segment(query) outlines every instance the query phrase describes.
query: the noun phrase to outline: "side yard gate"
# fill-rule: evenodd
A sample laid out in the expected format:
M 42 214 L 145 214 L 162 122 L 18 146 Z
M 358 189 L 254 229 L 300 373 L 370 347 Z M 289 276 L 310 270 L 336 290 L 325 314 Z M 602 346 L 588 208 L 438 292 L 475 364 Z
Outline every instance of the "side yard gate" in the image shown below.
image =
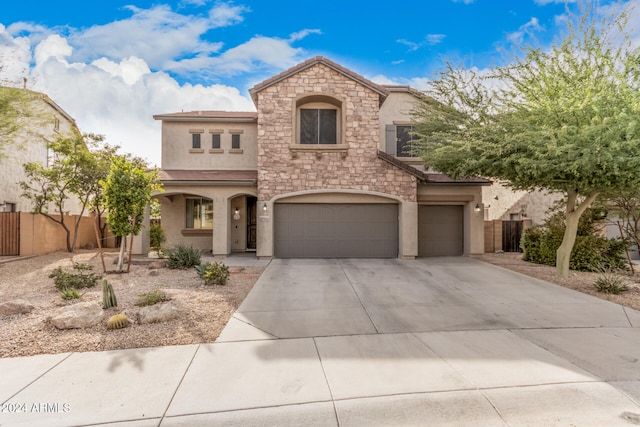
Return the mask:
M 514 221 L 502 221 L 502 247 L 503 251 L 508 252 L 522 252 L 522 249 L 520 247 L 520 240 L 522 235 L 523 229 L 523 221 Z
M 20 212 L 0 212 L 0 256 L 20 256 Z

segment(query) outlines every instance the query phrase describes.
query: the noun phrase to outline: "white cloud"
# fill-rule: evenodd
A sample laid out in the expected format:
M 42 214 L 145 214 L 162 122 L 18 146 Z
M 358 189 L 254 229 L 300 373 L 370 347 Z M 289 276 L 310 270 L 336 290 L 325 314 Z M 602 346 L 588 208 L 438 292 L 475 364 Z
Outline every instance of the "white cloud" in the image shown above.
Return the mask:
M 242 13 L 251 11 L 249 8 L 242 6 L 233 6 L 227 3 L 219 3 L 209 11 L 209 15 L 213 28 L 226 27 L 243 21 Z
M 519 27 L 518 31 L 513 32 L 507 34 L 507 38 L 513 42 L 519 44 L 523 42 L 526 37 L 535 37 L 535 33 L 542 31 L 544 31 L 544 27 L 540 25 L 539 21 L 536 17 L 532 17 L 528 22 L 524 24 Z
M 420 44 L 406 40 L 407 39 L 399 39 L 395 42 L 408 46 L 410 51 L 412 52 L 418 50 L 420 46 Z
M 223 43 L 204 41 L 204 34 L 219 27 L 238 24 L 249 9 L 224 2 L 216 2 L 205 15 L 182 15 L 163 5 L 142 9 L 130 6 L 131 17 L 110 23 L 79 30 L 71 28 L 48 28 L 27 23 L 15 23 L 6 28 L 0 24 L 0 82 L 21 87 L 23 77 L 28 77 L 28 88 L 47 94 L 75 119 L 81 131 L 105 135 L 108 143 L 120 145 L 123 151 L 144 157 L 153 164 L 160 165 L 161 124 L 151 118 L 155 114 L 197 110 L 255 111 L 254 106 L 248 95 L 231 86 L 181 83 L 174 76 L 192 76 L 203 82 L 244 73 L 251 76 L 269 75 L 300 62 L 305 51 L 291 45 L 311 34 L 322 34 L 319 29 L 305 29 L 292 33 L 286 38 L 256 36 L 243 43 L 223 49 Z M 191 4 L 206 4 L 198 0 L 190 0 Z
M 416 43 L 409 40 L 403 39 L 399 39 L 395 42 L 408 46 L 410 52 L 416 51 L 422 47 L 426 45 L 431 46 L 439 44 L 445 39 L 446 35 L 444 34 L 427 34 L 424 40 Z
M 462 3 L 467 4 L 471 4 L 476 0 L 451 0 L 455 3 Z
M 317 29 L 305 29 L 298 32 L 295 32 L 290 35 L 289 40 L 291 42 L 293 42 L 304 39 L 306 37 L 311 34 L 316 34 L 320 35 L 322 34 L 321 30 Z
M 89 61 L 102 57 L 117 60 L 133 56 L 144 59 L 152 69 L 161 69 L 167 62 L 186 55 L 216 53 L 224 46 L 221 42 L 207 42 L 202 39 L 203 34 L 223 23 L 219 18 L 198 17 L 174 13 L 166 4 L 146 9 L 142 9 L 131 6 L 127 7 L 134 13 L 130 18 L 92 27 L 85 30 L 72 32 L 69 37 L 69 41 L 74 47 L 74 61 Z
M 436 45 L 442 42 L 446 36 L 445 34 L 428 34 L 426 37 L 426 41 L 428 45 Z
M 157 114 L 196 110 L 212 110 L 253 111 L 254 107 L 248 96 L 244 96 L 235 88 L 222 85 L 202 85 L 180 84 L 164 71 L 152 71 L 143 59 L 133 56 L 117 61 L 103 57 L 89 63 L 69 61 L 74 54 L 70 41 L 58 35 L 52 35 L 42 41 L 32 49 L 26 37 L 11 38 L 4 28 L 0 26 L 0 54 L 3 58 L 9 54 L 12 60 L 0 70 L 0 80 L 18 85 L 22 85 L 22 77 L 29 77 L 28 88 L 47 94 L 75 119 L 82 132 L 91 132 L 105 135 L 108 143 L 120 145 L 123 151 L 144 157 L 153 164 L 160 165 L 160 123 L 153 120 L 152 115 Z

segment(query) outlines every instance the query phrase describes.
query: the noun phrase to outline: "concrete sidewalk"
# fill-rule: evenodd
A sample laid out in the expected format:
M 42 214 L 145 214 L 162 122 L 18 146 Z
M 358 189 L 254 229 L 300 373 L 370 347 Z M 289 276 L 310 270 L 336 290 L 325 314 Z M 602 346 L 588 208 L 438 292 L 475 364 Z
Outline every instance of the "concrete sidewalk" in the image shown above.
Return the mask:
M 215 343 L 198 345 L 1 359 L 0 426 L 64 426 L 108 424 L 112 426 L 290 426 L 524 425 L 627 426 L 640 424 L 640 312 L 468 258 L 407 260 L 273 260 Z

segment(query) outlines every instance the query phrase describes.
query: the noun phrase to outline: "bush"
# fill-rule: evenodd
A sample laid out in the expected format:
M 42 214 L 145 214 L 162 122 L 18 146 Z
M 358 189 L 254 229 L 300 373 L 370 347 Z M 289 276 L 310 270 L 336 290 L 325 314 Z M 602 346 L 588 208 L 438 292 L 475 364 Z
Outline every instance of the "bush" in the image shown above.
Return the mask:
M 599 228 L 602 222 L 602 213 L 600 209 L 595 208 L 584 213 L 580 219 L 576 241 L 572 250 L 570 260 L 570 269 L 581 271 L 598 271 L 624 269 L 628 265 L 624 255 L 627 241 L 619 239 L 607 239 L 599 234 Z M 521 240 L 521 246 L 524 252 L 523 260 L 530 262 L 554 266 L 556 262 L 556 253 L 563 239 L 565 228 L 564 213 L 560 212 L 551 215 L 542 226 L 533 227 L 525 231 Z
M 78 289 L 92 287 L 96 285 L 96 283 L 102 276 L 98 274 L 92 273 L 93 267 L 87 264 L 79 263 L 73 263 L 73 269 L 78 273 L 73 273 L 65 270 L 61 267 L 57 267 L 48 277 L 54 279 L 54 284 L 57 290 L 60 291 L 70 288 Z
M 154 251 L 159 252 L 163 244 L 167 240 L 163 228 L 158 224 L 152 224 L 149 229 L 150 237 L 150 246 Z
M 617 294 L 616 295 L 628 290 L 627 286 L 622 278 L 612 273 L 608 272 L 609 273 L 604 273 L 597 278 L 594 284 L 598 292 L 613 294 Z
M 197 273 L 204 281 L 206 285 L 225 285 L 230 275 L 228 266 L 227 266 L 222 263 L 215 262 L 212 264 L 206 261 L 206 263 L 196 266 L 195 269 Z
M 168 263 L 168 267 L 172 269 L 187 269 L 199 265 L 201 260 L 201 251 L 190 246 L 182 245 L 177 245 L 177 246 L 167 251 Z
M 162 289 L 158 288 L 146 293 L 138 293 L 138 299 L 135 305 L 141 307 L 147 306 L 151 306 L 161 302 L 169 301 L 171 299 Z
M 66 300 L 77 299 L 81 297 L 81 294 L 74 288 L 65 288 L 61 290 L 60 289 L 59 293 L 62 299 Z

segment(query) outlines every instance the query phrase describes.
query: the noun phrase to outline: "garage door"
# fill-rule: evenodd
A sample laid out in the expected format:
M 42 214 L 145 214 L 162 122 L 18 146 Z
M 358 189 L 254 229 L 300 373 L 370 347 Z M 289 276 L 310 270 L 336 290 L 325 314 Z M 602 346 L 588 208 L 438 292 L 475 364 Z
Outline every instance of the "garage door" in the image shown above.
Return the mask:
M 418 230 L 419 256 L 427 257 L 442 256 L 459 256 L 463 254 L 463 206 L 419 206 L 419 223 Z
M 275 204 L 274 219 L 274 234 L 275 256 L 281 258 L 394 258 L 398 256 L 398 205 L 392 204 L 288 204 Z

